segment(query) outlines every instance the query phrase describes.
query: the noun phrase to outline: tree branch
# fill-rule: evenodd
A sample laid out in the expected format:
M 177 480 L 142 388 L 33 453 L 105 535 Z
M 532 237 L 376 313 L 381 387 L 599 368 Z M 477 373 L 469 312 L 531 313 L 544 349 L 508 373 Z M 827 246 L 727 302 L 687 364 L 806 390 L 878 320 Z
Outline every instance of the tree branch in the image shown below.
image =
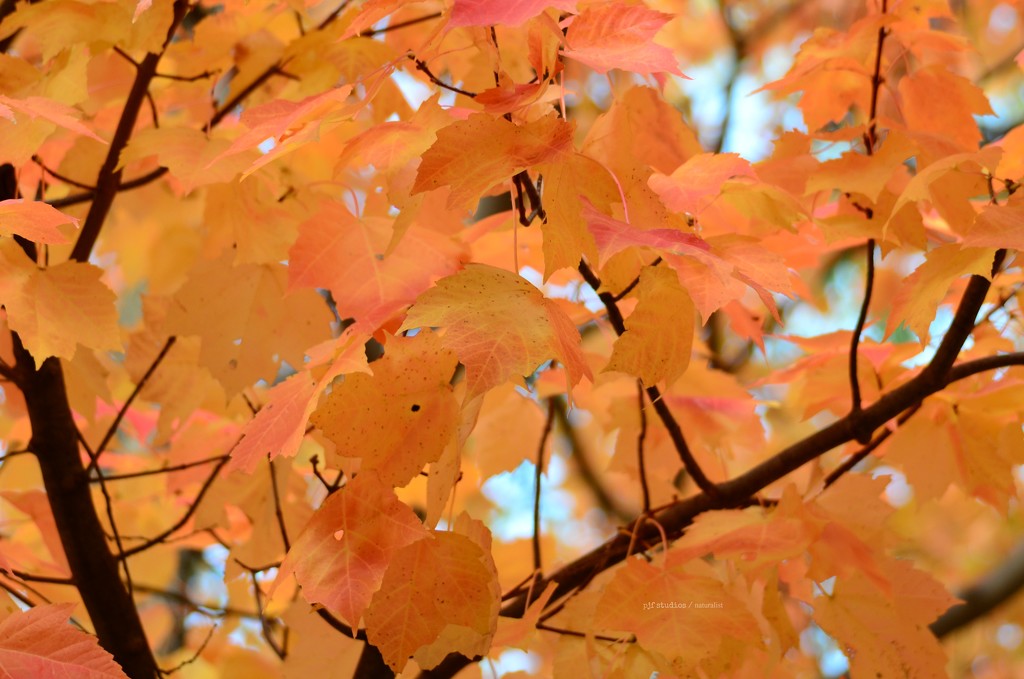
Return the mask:
M 680 427 L 664 400 L 657 386 L 646 386 L 646 392 L 655 410 L 669 434 L 687 472 L 702 491 L 711 496 L 718 496 L 718 489 L 705 475 L 691 452 Z M 610 292 L 599 292 L 601 281 L 585 262 L 581 260 L 578 267 L 582 276 L 598 295 L 605 307 L 611 324 L 617 335 L 622 335 L 626 330 L 623 317 L 614 297 Z
M 1010 556 L 986 576 L 958 595 L 965 601 L 950 608 L 929 626 L 935 637 L 941 638 L 987 614 L 1009 599 L 1024 587 L 1024 542 L 1020 542 L 1014 549 Z
M 139 112 L 146 98 L 150 82 L 156 74 L 157 66 L 164 53 L 162 49 L 160 53 L 148 53 L 138 65 L 135 77 L 113 137 L 109 144 L 109 149 L 96 181 L 96 189 L 92 195 L 92 202 L 70 257 L 72 261 L 84 262 L 88 260 L 99 234 L 121 185 L 122 171 L 119 167 L 121 154 L 132 135 Z M 164 45 L 165 50 L 188 9 L 187 0 L 174 0 L 174 15 Z

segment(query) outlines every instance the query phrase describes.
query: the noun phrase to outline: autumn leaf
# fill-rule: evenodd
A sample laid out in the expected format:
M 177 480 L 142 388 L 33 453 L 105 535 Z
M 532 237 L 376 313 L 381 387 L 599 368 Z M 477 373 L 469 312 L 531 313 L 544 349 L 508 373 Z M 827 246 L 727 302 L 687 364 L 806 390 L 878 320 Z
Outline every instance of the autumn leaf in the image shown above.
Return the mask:
M 512 3 L 501 0 L 454 0 L 452 12 L 449 25 L 453 27 L 468 26 L 507 25 L 516 26 L 539 14 L 550 7 L 563 11 L 574 11 L 578 0 L 528 0 Z
M 626 4 L 614 2 L 601 2 L 586 6 L 573 20 L 565 37 L 569 47 L 562 54 L 587 65 L 601 73 L 616 68 L 645 74 L 664 72 L 682 76 L 675 58 L 670 49 L 654 42 L 654 37 L 672 17 L 642 5 Z
M 293 545 L 279 572 L 277 583 L 293 574 L 302 589 L 303 596 L 309 603 L 323 605 L 354 629 L 358 627 L 361 618 L 375 592 L 379 590 L 389 565 L 403 548 L 417 541 L 431 538 L 431 534 L 416 517 L 409 507 L 396 498 L 392 489 L 373 472 L 362 472 L 343 488 L 328 497 L 314 515 Z
M 905 562 L 892 560 L 887 563 L 886 572 L 892 583 L 891 593 L 880 589 L 867 577 L 859 575 L 837 581 L 831 595 L 821 597 L 815 605 L 815 619 L 824 630 L 837 640 L 851 661 L 851 672 L 868 676 L 890 676 L 894 674 L 909 676 L 935 676 L 945 674 L 947 660 L 945 652 L 926 626 L 956 601 L 936 580 Z
M 423 155 L 412 192 L 416 194 L 443 186 L 451 186 L 448 207 L 470 209 L 485 191 L 522 170 L 560 157 L 572 151 L 573 126 L 553 115 L 549 115 L 525 125 L 516 125 L 503 119 L 484 114 L 473 114 L 438 131 L 436 141 Z
M 80 677 L 84 679 L 126 679 L 125 674 L 107 651 L 102 648 L 94 637 L 68 624 L 68 619 L 74 608 L 74 604 L 48 604 L 15 613 L 0 621 L 0 671 L 6 677 Z
M 646 267 L 641 273 L 636 291 L 639 301 L 635 310 L 625 320 L 626 332 L 617 339 L 606 370 L 614 370 L 638 376 L 646 385 L 654 385 L 663 381 L 670 386 L 682 375 L 689 363 L 693 338 L 696 310 L 686 291 L 680 286 L 678 277 L 674 271 L 660 267 Z
M 714 651 L 721 637 L 730 637 L 756 644 L 751 614 L 742 604 L 731 597 L 720 582 L 706 575 L 690 573 L 678 565 L 658 564 L 632 559 L 617 571 L 604 590 L 597 607 L 594 622 L 597 627 L 609 631 L 624 631 L 633 633 L 644 648 L 663 655 L 678 673 L 707 657 Z M 713 628 L 717 633 L 712 637 L 701 632 Z M 648 604 L 661 604 L 667 606 L 656 608 Z
M 331 315 L 322 299 L 312 291 L 287 292 L 285 280 L 287 273 L 281 265 L 231 265 L 226 256 L 198 264 L 192 272 L 187 283 L 177 293 L 167 319 L 167 329 L 176 334 L 202 337 L 200 360 L 232 395 L 258 379 L 272 379 L 277 370 L 276 354 L 293 365 L 303 364 L 303 349 L 327 337 Z
M 411 656 L 424 669 L 434 668 L 451 652 L 461 653 L 470 657 L 486 653 L 496 629 L 500 591 L 490 552 L 490 534 L 481 524 L 462 514 L 455 525 L 455 531 L 433 531 L 432 539 L 418 540 L 393 555 L 380 588 L 374 595 L 365 616 L 368 638 L 381 652 L 388 665 L 395 671 L 400 671 Z
M 33 201 L 27 202 L 22 199 L 0 200 L 0 235 L 7 236 L 19 235 L 31 241 L 42 244 L 56 244 L 68 242 L 68 236 L 57 227 L 67 224 L 71 224 L 78 228 L 79 219 L 64 214 L 45 203 Z
M 396 312 L 410 303 L 436 279 L 454 272 L 462 254 L 458 245 L 452 240 L 416 225 L 410 226 L 396 247 L 387 251 L 393 234 L 391 221 L 379 218 L 358 218 L 336 201 L 324 204 L 313 217 L 299 225 L 298 237 L 289 251 L 288 279 L 290 288 L 318 287 L 329 289 L 341 314 L 364 322 L 372 331 Z M 359 283 L 353 284 L 353 275 Z
M 24 99 L 18 99 L 6 96 L 0 94 L 0 111 L 17 112 L 32 120 L 39 118 L 104 144 L 107 143 L 87 127 L 80 122 L 80 112 L 73 108 L 52 100 L 36 96 L 31 96 Z M 12 122 L 17 122 L 11 113 L 2 115 Z
M 441 343 L 454 351 L 467 370 L 467 400 L 472 398 L 512 378 L 520 379 L 533 373 L 539 365 L 553 358 L 566 366 L 569 386 L 575 385 L 583 375 L 590 377 L 590 371 L 579 349 L 579 334 L 573 324 L 557 306 L 523 278 L 507 271 L 484 265 L 469 265 L 461 272 L 438 281 L 435 287 L 422 294 L 409 312 L 401 329 L 434 326 L 446 328 Z
M 362 470 L 371 469 L 392 486 L 406 486 L 428 463 L 437 461 L 455 432 L 458 421 L 458 406 L 450 384 L 457 362 L 454 351 L 442 346 L 442 341 L 433 332 L 423 331 L 412 337 L 391 337 L 386 341 L 384 358 L 371 364 L 372 376 L 359 373 L 347 375 L 344 382 L 336 386 L 310 419 L 337 447 L 340 455 L 362 459 Z
M 100 279 L 103 273 L 99 268 L 87 263 L 65 262 L 43 269 L 36 267 L 12 240 L 4 239 L 0 244 L 0 301 L 7 309 L 7 317 L 10 328 L 19 333 L 25 346 L 39 363 L 52 355 L 68 359 L 73 357 L 79 344 L 92 349 L 107 350 L 120 348 L 121 344 L 114 294 Z
M 232 467 L 252 471 L 260 460 L 269 455 L 271 460 L 280 455 L 290 457 L 295 455 L 303 437 L 305 425 L 316 404 L 314 396 L 318 394 L 315 381 L 306 371 L 294 375 L 277 385 L 271 392 L 270 397 L 243 432 L 243 438 L 232 451 Z

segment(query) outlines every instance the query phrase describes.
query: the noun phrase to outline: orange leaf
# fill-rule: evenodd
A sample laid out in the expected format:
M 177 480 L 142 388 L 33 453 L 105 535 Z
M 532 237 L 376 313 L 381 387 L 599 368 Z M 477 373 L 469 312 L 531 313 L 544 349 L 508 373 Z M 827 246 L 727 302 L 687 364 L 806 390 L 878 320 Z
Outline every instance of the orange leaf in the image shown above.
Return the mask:
M 520 378 L 532 374 L 539 365 L 555 357 L 566 367 L 569 386 L 575 385 L 583 375 L 592 377 L 580 350 L 580 335 L 569 318 L 550 300 L 523 278 L 511 272 L 486 265 L 470 264 L 461 272 L 438 281 L 435 287 L 422 294 L 409 312 L 402 329 L 435 326 L 447 328 L 442 340 L 445 346 L 453 349 L 467 369 L 467 401 L 511 378 Z
M 736 154 L 714 154 L 706 153 L 692 157 L 668 176 L 658 173 L 651 176 L 648 183 L 670 210 L 679 213 L 688 213 L 697 216 L 717 198 L 727 180 L 739 177 L 756 178 L 756 174 L 748 162 Z
M 430 536 L 430 532 L 422 524 L 410 508 L 398 500 L 390 486 L 384 483 L 373 472 L 361 472 L 344 487 L 327 498 L 313 516 L 293 545 L 281 567 L 275 586 L 293 572 L 306 600 L 311 603 L 323 605 L 353 628 L 358 627 L 360 619 L 374 594 L 380 587 L 389 564 L 399 549 Z
M 298 451 L 309 416 L 316 404 L 315 396 L 319 394 L 316 383 L 307 372 L 303 371 L 278 384 L 271 390 L 269 398 L 243 430 L 243 438 L 231 452 L 231 469 L 242 469 L 251 473 L 259 461 L 268 455 L 271 460 L 280 455 L 292 458 Z
M 477 113 L 437 131 L 437 141 L 423 154 L 412 193 L 415 194 L 445 186 L 452 187 L 447 207 L 471 209 L 485 192 L 493 186 L 509 179 L 515 174 L 532 166 L 549 161 L 571 151 L 573 147 L 572 137 L 574 126 L 552 114 L 523 125 L 517 125 L 484 113 Z
M 392 232 L 390 220 L 372 217 L 355 218 L 340 202 L 325 203 L 316 215 L 299 226 L 299 236 L 289 251 L 288 281 L 290 287 L 318 287 L 330 289 L 341 316 L 358 319 L 373 330 L 422 293 L 435 279 L 453 272 L 461 255 L 459 248 L 452 240 L 415 224 L 411 225 L 397 246 L 388 253 Z
M 62 213 L 46 203 L 21 199 L 0 200 L 0 236 L 18 235 L 37 243 L 46 244 L 56 244 L 69 242 L 67 236 L 56 227 L 71 223 L 77 228 L 79 224 L 79 219 Z
M 450 26 L 457 27 L 462 26 L 519 25 L 539 14 L 550 6 L 561 11 L 574 12 L 578 0 L 518 0 L 512 3 L 505 0 L 454 0 L 452 12 L 449 22 Z
M 391 486 L 406 486 L 428 463 L 437 461 L 455 432 L 458 422 L 459 409 L 450 384 L 457 362 L 454 352 L 442 346 L 442 342 L 433 332 L 425 331 L 413 337 L 388 337 L 383 358 L 371 364 L 373 376 L 360 373 L 347 375 L 345 381 L 335 387 L 310 420 L 336 445 L 341 456 L 362 458 L 362 470 L 373 469 Z
M 604 590 L 593 619 L 595 630 L 632 632 L 643 649 L 661 654 L 672 663 L 677 672 L 684 673 L 683 667 L 691 667 L 715 651 L 722 636 L 754 642 L 757 636 L 757 628 L 749 611 L 738 601 L 728 594 L 720 582 L 710 577 L 692 574 L 680 568 L 652 564 L 632 558 L 618 569 Z M 706 630 L 715 630 L 715 635 L 706 634 Z
M 67 623 L 74 604 L 51 604 L 37 606 L 28 610 L 16 612 L 0 622 L 0 674 L 6 677 L 74 677 L 84 679 L 128 679 L 110 654 L 100 646 L 96 638 Z
M 187 282 L 177 293 L 167 319 L 167 330 L 176 334 L 202 337 L 200 360 L 232 395 L 260 379 L 272 380 L 282 359 L 295 366 L 302 366 L 304 349 L 329 336 L 331 315 L 324 301 L 313 291 L 302 290 L 286 293 L 285 268 L 279 264 L 231 266 L 229 253 L 216 260 L 201 262 L 193 269 Z
M 456 524 L 456 532 L 433 531 L 433 539 L 417 541 L 394 554 L 379 590 L 375 593 L 365 616 L 368 639 L 378 648 L 389 666 L 399 672 L 411 656 L 424 670 L 436 667 L 448 653 L 456 652 L 471 657 L 486 654 L 496 630 L 500 593 L 490 549 L 490 537 L 486 527 L 462 514 Z
M 942 647 L 926 626 L 956 601 L 939 582 L 905 562 L 889 559 L 885 569 L 892 586 L 891 593 L 880 589 L 872 579 L 860 574 L 836 581 L 832 595 L 815 599 L 815 621 L 838 642 L 850 661 L 853 676 L 945 676 L 947 659 Z
M 604 2 L 587 6 L 570 24 L 566 37 L 569 49 L 562 51 L 565 55 L 583 63 L 602 74 L 614 68 L 645 74 L 666 72 L 681 76 L 675 56 L 668 48 L 654 42 L 654 37 L 673 17 L 640 4 L 630 5 L 614 2 Z

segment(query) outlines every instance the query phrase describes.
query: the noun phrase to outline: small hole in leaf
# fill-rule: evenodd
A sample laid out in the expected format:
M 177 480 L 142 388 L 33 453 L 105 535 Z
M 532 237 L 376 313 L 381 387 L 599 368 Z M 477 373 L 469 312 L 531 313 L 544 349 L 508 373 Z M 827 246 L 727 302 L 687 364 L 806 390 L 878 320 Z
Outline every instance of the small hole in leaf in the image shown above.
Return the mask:
M 420 405 L 416 404 L 413 404 L 411 408 L 411 411 L 414 412 L 418 412 L 420 409 Z

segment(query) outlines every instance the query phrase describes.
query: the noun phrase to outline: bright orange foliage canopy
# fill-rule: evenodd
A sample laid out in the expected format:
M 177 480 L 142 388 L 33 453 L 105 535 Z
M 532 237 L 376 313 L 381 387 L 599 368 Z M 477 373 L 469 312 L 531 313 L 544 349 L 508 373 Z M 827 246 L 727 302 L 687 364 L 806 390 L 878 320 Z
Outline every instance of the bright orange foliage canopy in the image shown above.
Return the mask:
M 1024 272 L 1024 108 L 1021 104 L 1024 3 L 989 0 L 0 0 L 0 677 L 391 677 L 787 677 L 1020 676 L 1024 608 L 1009 599 L 1024 580 L 1020 504 L 1024 455 Z

